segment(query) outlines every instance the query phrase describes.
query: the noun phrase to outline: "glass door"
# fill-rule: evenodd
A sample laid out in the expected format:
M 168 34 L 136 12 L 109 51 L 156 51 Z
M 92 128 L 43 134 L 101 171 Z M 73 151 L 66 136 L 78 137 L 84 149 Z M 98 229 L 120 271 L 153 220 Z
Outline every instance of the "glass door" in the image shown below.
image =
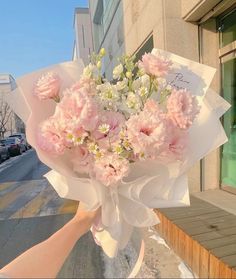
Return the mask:
M 226 190 L 231 192 L 236 193 L 236 10 L 232 10 L 227 14 L 222 17 L 219 21 L 220 41 L 220 48 L 219 53 L 220 53 L 222 84 L 222 92 L 223 96 L 231 105 L 231 107 L 223 117 L 222 122 L 228 138 L 228 142 L 223 145 L 221 155 L 221 187 Z
M 222 86 L 224 98 L 232 105 L 228 112 L 224 115 L 223 120 L 223 125 L 225 129 L 228 138 L 228 142 L 224 145 L 222 149 L 221 174 L 221 181 L 222 187 L 227 190 L 231 190 L 235 189 L 236 193 L 236 57 L 230 57 L 229 60 L 222 63 Z

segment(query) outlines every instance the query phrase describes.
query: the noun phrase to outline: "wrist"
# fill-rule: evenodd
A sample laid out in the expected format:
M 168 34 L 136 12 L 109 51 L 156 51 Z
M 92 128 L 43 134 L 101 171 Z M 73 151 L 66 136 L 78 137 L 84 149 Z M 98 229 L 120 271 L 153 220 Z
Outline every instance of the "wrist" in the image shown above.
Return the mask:
M 71 222 L 72 226 L 74 226 L 80 236 L 84 235 L 90 228 L 88 227 L 88 223 L 86 219 L 82 218 L 79 218 L 76 216 L 72 218 L 70 222 Z

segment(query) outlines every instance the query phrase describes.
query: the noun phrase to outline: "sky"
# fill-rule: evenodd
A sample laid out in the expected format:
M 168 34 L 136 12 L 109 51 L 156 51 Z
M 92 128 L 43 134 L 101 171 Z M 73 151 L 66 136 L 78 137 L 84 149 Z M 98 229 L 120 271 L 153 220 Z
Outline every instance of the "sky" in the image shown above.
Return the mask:
M 70 60 L 72 59 L 73 47 L 75 35 L 73 26 L 74 10 L 77 7 L 88 7 L 88 0 L 0 0 L 0 73 L 9 73 L 15 78 L 46 66 Z

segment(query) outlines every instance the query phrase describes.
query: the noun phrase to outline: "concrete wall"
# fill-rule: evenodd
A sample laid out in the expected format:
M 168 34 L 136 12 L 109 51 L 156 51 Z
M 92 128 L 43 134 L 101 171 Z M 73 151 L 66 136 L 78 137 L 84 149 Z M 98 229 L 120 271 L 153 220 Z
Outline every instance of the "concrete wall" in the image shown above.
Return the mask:
M 181 17 L 181 0 L 150 0 L 146 1 L 140 0 L 124 0 L 123 3 L 124 24 L 125 46 L 126 53 L 134 53 L 151 32 L 153 34 L 154 42 L 154 46 L 160 48 L 164 49 L 194 60 L 198 61 L 198 29 L 196 25 L 184 21 Z

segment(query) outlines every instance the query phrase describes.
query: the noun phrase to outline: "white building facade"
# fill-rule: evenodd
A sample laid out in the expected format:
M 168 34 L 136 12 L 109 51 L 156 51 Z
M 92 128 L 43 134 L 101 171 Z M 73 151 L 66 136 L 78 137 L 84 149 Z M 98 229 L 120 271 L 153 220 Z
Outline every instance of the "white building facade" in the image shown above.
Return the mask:
M 89 10 L 88 8 L 76 8 L 75 10 L 74 19 L 74 23 L 75 37 L 73 55 L 73 60 L 80 58 L 81 58 L 86 66 L 89 62 L 89 57 L 93 51 L 93 41 L 91 29 L 91 22 Z
M 105 59 L 105 77 L 111 78 L 112 69 L 117 63 L 117 57 L 124 53 L 135 54 L 140 59 L 144 51 L 148 52 L 154 47 L 166 50 L 195 61 L 203 63 L 216 68 L 217 72 L 211 85 L 212 89 L 222 95 L 231 103 L 232 107 L 222 120 L 230 141 L 221 148 L 211 153 L 203 160 L 195 165 L 189 173 L 189 184 L 191 193 L 216 189 L 223 189 L 236 194 L 236 142 L 235 138 L 236 134 L 236 84 L 236 0 L 230 0 L 109 0 L 89 0 L 90 13 L 93 35 L 94 49 L 97 53 L 103 46 L 109 53 Z

